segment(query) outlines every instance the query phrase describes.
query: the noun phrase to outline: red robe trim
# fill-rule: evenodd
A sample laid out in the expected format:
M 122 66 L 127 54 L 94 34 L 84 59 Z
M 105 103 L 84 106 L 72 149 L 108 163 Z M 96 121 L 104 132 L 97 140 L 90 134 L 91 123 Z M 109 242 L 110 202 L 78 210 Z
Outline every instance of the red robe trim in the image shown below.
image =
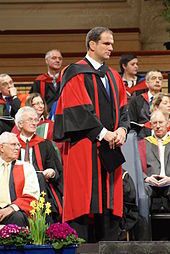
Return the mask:
M 22 194 L 23 192 L 24 187 L 25 183 L 25 179 L 23 165 L 14 165 L 13 172 L 14 182 L 17 199 L 11 203 L 17 205 L 21 209 L 26 212 L 29 217 L 30 215 L 30 210 L 32 210 L 32 206 L 31 208 L 30 204 L 33 200 L 37 201 L 37 199 L 30 195 Z M 18 176 L 19 174 L 19 178 Z
M 141 160 L 142 168 L 144 173 L 147 174 L 147 167 L 146 152 L 146 143 L 145 139 L 140 140 L 138 142 L 139 152 Z
M 39 76 L 38 76 L 36 80 L 39 80 L 40 82 L 40 93 L 44 99 L 45 95 L 45 87 L 46 83 L 52 83 L 53 79 L 54 78 L 50 77 L 48 73 L 45 73 L 43 74 Z M 56 81 L 57 84 L 60 80 L 60 74 Z
M 125 86 L 128 93 L 132 94 L 136 91 L 147 89 L 148 89 L 147 84 L 146 86 L 145 80 L 143 80 L 141 81 L 134 86 L 132 87 Z
M 43 142 L 46 140 L 41 137 L 35 134 L 31 139 L 29 142 L 29 147 L 31 147 L 36 146 L 34 145 L 41 143 L 39 142 Z M 25 150 L 26 147 L 26 143 L 21 139 L 19 133 L 18 136 L 17 135 L 19 141 L 21 145 Z
M 148 92 L 144 93 L 143 92 L 142 96 L 147 103 L 149 104 L 149 101 Z

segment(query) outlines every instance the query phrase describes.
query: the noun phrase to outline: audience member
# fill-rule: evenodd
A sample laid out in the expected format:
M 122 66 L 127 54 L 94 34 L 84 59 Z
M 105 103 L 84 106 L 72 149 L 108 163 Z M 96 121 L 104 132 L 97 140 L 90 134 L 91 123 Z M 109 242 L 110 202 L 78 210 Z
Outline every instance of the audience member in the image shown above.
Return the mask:
M 58 157 L 58 155 L 53 146 L 50 140 L 44 139 L 35 134 L 38 122 L 39 122 L 38 116 L 35 110 L 31 107 L 27 106 L 20 108 L 15 117 L 16 124 L 21 133 L 17 136 L 21 145 L 21 149 L 19 157 L 22 161 L 29 161 L 34 167 L 37 173 L 41 191 L 45 191 L 47 194 L 46 196 L 48 200 L 52 205 L 52 221 L 57 221 L 61 215 L 62 210 L 61 206 L 62 192 L 62 166 Z
M 154 97 L 150 110 L 152 112 L 158 109 L 165 111 L 169 113 L 169 119 L 170 117 L 170 95 L 169 93 L 165 93 L 161 92 L 157 94 Z M 143 127 L 144 128 L 149 128 L 150 130 L 150 136 L 152 132 L 152 128 L 150 120 L 149 122 L 145 123 Z M 170 131 L 170 126 L 169 124 L 167 131 Z
M 138 95 L 147 91 L 148 89 L 148 88 L 145 82 L 145 77 L 137 73 L 138 71 L 138 60 L 136 55 L 134 54 L 125 54 L 127 55 L 122 55 L 120 58 L 120 63 L 121 75 L 126 88 L 127 95 L 128 101 L 131 99 L 131 96 L 136 95 Z
M 38 180 L 33 166 L 26 162 L 22 162 L 17 159 L 20 147 L 20 144 L 15 134 L 7 132 L 5 132 L 0 135 L 0 185 L 1 189 L 0 194 L 0 225 L 15 224 L 22 226 L 28 226 L 28 220 L 29 212 L 32 208 L 29 203 L 34 200 L 38 200 L 40 194 Z
M 121 165 L 124 160 L 119 147 L 125 142 L 127 130 L 129 126 L 127 111 L 127 106 L 126 91 L 120 75 L 114 70 L 105 65 L 104 62 L 109 59 L 113 48 L 113 34 L 108 28 L 100 27 L 95 27 L 88 32 L 86 39 L 87 54 L 85 58 L 77 63 L 71 65 L 65 70 L 61 84 L 61 88 L 62 92 L 58 102 L 55 120 L 54 133 L 54 140 L 67 140 L 64 152 L 64 194 L 63 221 L 68 221 L 77 231 L 80 236 L 88 240 L 89 214 L 94 214 L 94 241 L 105 240 L 117 240 L 119 231 L 119 220 L 122 215 L 123 203 L 122 169 Z
M 58 99 L 60 87 L 60 72 L 62 64 L 62 60 L 63 60 L 61 53 L 58 49 L 53 49 L 49 51 L 48 51 L 45 56 L 45 61 L 47 66 L 48 72 L 41 75 L 37 77 L 30 91 L 30 93 L 36 92 L 40 93 L 43 98 L 44 98 L 46 102 L 48 107 L 48 111 L 50 111 L 52 104 Z
M 14 85 L 12 78 L 9 75 L 5 74 L 0 74 L 0 134 L 4 132 L 5 131 L 11 131 L 14 125 L 14 119 L 15 115 L 20 107 L 21 102 L 17 96 L 17 90 Z
M 167 131 L 167 128 L 169 124 L 169 114 L 158 109 L 152 112 L 151 116 L 151 120 L 152 128 L 154 132 L 154 136 L 149 136 L 144 139 L 139 141 L 139 147 L 144 175 L 144 180 L 146 184 L 146 190 L 149 197 L 151 211 L 158 211 L 164 209 L 170 210 L 170 201 L 169 203 L 170 197 L 170 136 Z
M 37 127 L 36 130 L 36 134 L 39 136 L 43 137 L 44 139 L 48 139 L 52 141 L 53 144 L 55 149 L 58 153 L 59 156 L 62 156 L 63 150 L 63 144 L 61 143 L 57 143 L 53 141 L 53 134 L 54 122 L 49 119 L 47 119 L 48 115 L 47 109 L 47 105 L 44 98 L 38 93 L 32 93 L 27 97 L 25 105 L 28 106 L 33 107 L 37 113 L 39 118 L 39 122 Z M 59 153 L 60 150 L 60 155 Z
M 147 92 L 132 98 L 129 104 L 129 106 L 128 111 L 131 123 L 131 129 L 135 130 L 137 132 L 139 139 L 144 137 L 150 135 L 150 131 L 148 128 L 144 128 L 138 127 L 141 123 L 142 126 L 149 121 L 150 121 L 150 107 L 152 103 L 154 96 L 161 91 L 162 87 L 163 76 L 162 75 L 160 71 L 156 70 L 150 70 L 146 75 L 146 84 L 150 90 Z

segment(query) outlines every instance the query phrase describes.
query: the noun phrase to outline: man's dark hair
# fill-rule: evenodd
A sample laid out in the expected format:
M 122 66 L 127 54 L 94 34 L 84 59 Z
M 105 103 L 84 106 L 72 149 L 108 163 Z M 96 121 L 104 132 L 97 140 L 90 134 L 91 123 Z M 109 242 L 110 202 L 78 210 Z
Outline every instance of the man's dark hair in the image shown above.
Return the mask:
M 123 63 L 126 67 L 128 63 L 128 62 L 138 57 L 134 54 L 125 54 L 127 55 L 122 55 L 120 58 L 120 68 L 122 73 L 124 72 Z
M 113 33 L 109 28 L 103 27 L 96 27 L 92 28 L 87 34 L 86 39 L 86 45 L 87 51 L 88 51 L 90 47 L 89 46 L 89 42 L 91 41 L 98 42 L 101 38 L 101 34 L 104 32 L 108 32 L 113 35 Z

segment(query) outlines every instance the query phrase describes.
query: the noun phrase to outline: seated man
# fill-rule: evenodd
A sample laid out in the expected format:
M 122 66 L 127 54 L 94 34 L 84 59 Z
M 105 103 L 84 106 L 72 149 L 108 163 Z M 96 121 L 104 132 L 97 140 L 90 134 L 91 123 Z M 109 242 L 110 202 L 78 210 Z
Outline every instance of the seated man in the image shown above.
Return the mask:
M 32 165 L 28 164 L 28 163 L 17 160 L 18 154 L 20 148 L 20 144 L 15 134 L 7 132 L 5 132 L 0 135 L 0 198 L 0 225 L 15 224 L 22 226 L 28 226 L 28 221 L 29 211 L 33 209 L 30 206 L 30 202 L 34 200 L 38 200 L 40 192 L 39 187 L 37 176 L 34 169 Z
M 40 191 L 44 191 L 47 193 L 46 197 L 47 201 L 51 203 L 52 207 L 51 222 L 55 222 L 59 220 L 61 216 L 62 212 L 61 202 L 62 198 L 62 166 L 57 152 L 54 148 L 51 141 L 43 138 L 35 134 L 38 122 L 39 122 L 38 116 L 33 107 L 26 106 L 19 109 L 15 117 L 15 121 L 18 128 L 20 132 L 18 136 L 19 141 L 21 145 L 21 149 L 19 157 L 23 162 L 25 160 L 30 162 L 34 167 L 37 173 L 40 186 Z
M 170 152 L 170 136 L 167 130 L 169 123 L 169 114 L 158 109 L 152 112 L 151 116 L 151 120 L 152 128 L 154 132 L 154 136 L 149 136 L 144 139 L 139 141 L 139 149 L 141 157 L 142 166 L 144 173 L 144 180 L 146 184 L 146 190 L 149 197 L 151 211 L 158 211 L 163 209 L 170 211 Z
M 0 74 L 0 134 L 5 131 L 9 131 L 10 132 L 14 126 L 14 119 L 15 115 L 20 107 L 21 103 L 21 102 L 17 96 L 17 90 L 14 86 L 14 85 L 13 81 L 9 75 L 5 74 Z
M 150 130 L 146 128 L 139 128 L 139 124 L 144 124 L 150 121 L 150 107 L 152 103 L 152 101 L 155 95 L 161 91 L 162 87 L 163 76 L 159 70 L 150 70 L 146 75 L 146 84 L 150 90 L 147 92 L 139 95 L 132 98 L 129 104 L 129 106 L 128 111 L 131 123 L 131 129 L 135 130 L 137 132 L 138 136 L 139 139 L 143 138 L 149 135 L 150 135 Z

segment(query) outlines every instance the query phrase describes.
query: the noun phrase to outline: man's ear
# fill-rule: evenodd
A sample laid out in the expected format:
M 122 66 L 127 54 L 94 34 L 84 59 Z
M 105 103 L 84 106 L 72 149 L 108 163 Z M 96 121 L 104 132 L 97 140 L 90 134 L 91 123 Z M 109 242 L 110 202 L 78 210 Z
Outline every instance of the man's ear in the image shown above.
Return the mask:
M 21 122 L 18 122 L 18 125 L 21 130 L 23 127 L 23 121 L 19 121 Z
M 0 144 L 0 154 L 3 153 L 3 144 Z
M 45 59 L 46 65 L 48 65 L 48 59 Z
M 92 41 L 90 41 L 89 44 L 90 50 L 93 51 L 94 51 L 96 46 L 96 42 Z

